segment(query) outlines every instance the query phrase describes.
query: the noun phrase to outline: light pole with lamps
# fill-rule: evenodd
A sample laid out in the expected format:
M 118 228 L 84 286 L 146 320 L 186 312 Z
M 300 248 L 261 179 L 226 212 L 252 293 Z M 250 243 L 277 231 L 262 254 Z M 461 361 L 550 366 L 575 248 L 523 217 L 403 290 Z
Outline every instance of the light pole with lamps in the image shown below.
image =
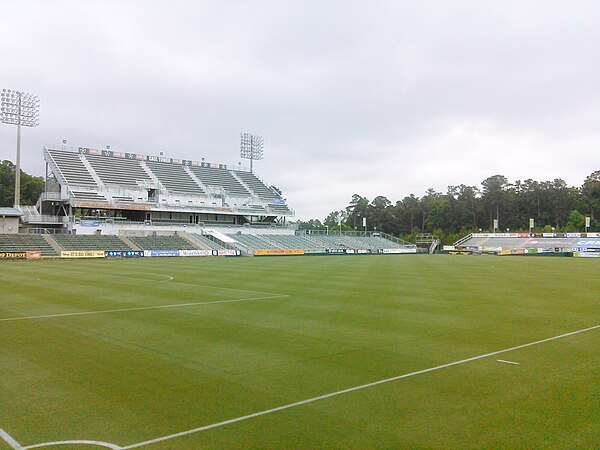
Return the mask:
M 259 160 L 263 159 L 264 155 L 264 141 L 262 136 L 249 134 L 250 133 L 242 133 L 240 143 L 240 157 L 246 159 L 250 159 L 250 172 L 253 173 L 253 160 Z
M 39 125 L 39 98 L 35 95 L 13 90 L 3 89 L 1 94 L 0 121 L 7 124 L 17 125 L 17 149 L 15 169 L 15 189 L 14 208 L 20 208 L 20 157 L 21 135 L 21 126 L 32 127 Z

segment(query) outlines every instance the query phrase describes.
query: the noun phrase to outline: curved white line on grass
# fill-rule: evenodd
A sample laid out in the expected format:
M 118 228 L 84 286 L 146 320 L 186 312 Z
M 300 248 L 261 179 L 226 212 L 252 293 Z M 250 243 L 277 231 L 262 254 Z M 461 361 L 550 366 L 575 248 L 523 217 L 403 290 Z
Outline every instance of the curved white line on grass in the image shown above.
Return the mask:
M 243 421 L 265 415 L 315 402 L 329 398 L 379 385 L 422 374 L 466 363 L 496 355 L 540 344 L 551 341 L 600 328 L 600 324 L 591 327 L 540 340 L 533 342 L 497 351 L 461 360 L 426 369 L 421 370 L 385 379 L 354 387 L 315 397 L 262 411 L 232 419 L 165 436 L 122 447 L 122 450 L 127 450 L 141 447 L 168 440 L 193 434 L 215 428 Z
M 175 277 L 164 274 L 154 274 L 155 276 L 160 277 L 165 277 L 165 279 L 160 280 L 144 278 L 140 277 L 131 277 L 109 273 L 105 273 L 93 272 L 101 275 L 137 281 L 152 282 L 157 282 L 162 283 L 172 281 Z M 70 271 L 71 274 L 76 273 L 84 275 L 90 275 L 90 272 Z
M 175 281 L 173 284 L 177 284 L 187 286 L 207 288 L 237 292 L 268 295 L 285 295 L 276 293 L 250 290 L 244 289 L 231 288 L 219 286 L 205 285 Z M 156 280 L 138 277 L 130 277 L 122 275 L 117 275 L 109 273 L 99 273 L 102 275 L 131 280 L 138 281 L 144 281 L 151 282 Z M 170 278 L 170 280 L 162 280 L 158 282 L 165 282 L 174 280 L 174 278 L 167 275 L 161 274 L 157 274 L 155 275 L 165 276 Z M 85 275 L 89 275 L 89 272 L 82 272 L 72 271 L 69 273 L 79 273 Z
M 15 450 L 23 450 L 23 447 L 13 438 L 7 432 L 0 428 L 0 438 L 3 440 Z
M 28 320 L 50 318 L 66 317 L 77 316 L 112 313 L 133 311 L 137 311 L 157 309 L 163 309 L 183 307 L 220 304 L 253 301 L 274 299 L 287 298 L 291 296 L 282 294 L 270 296 L 241 299 L 223 300 L 207 302 L 198 302 L 175 304 L 162 305 L 142 307 L 135 307 L 106 310 L 86 311 L 82 312 L 64 313 L 42 315 L 5 318 L 0 318 L 0 322 L 16 321 L 21 320 Z
M 107 448 L 113 450 L 122 450 L 122 447 L 117 445 L 105 442 L 100 441 L 88 440 L 67 440 L 65 441 L 60 441 L 43 443 L 22 447 L 22 450 L 26 450 L 30 449 L 46 447 L 61 445 L 92 445 L 100 447 Z

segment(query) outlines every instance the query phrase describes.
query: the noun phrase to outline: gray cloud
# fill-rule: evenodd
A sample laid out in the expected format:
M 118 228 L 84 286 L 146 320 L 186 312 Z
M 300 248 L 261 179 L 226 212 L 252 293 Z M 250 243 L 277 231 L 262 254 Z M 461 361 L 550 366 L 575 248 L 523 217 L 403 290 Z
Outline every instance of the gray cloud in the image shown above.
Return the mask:
M 578 186 L 589 173 L 600 168 L 600 61 L 600 3 L 593 1 L 521 1 L 499 2 L 461 1 L 394 2 L 390 1 L 360 2 L 262 1 L 256 2 L 128 1 L 26 1 L 1 3 L 3 26 L 0 30 L 2 67 L 0 87 L 21 89 L 39 94 L 42 103 L 40 127 L 23 132 L 23 167 L 29 172 L 43 174 L 42 145 L 68 139 L 70 144 L 156 154 L 237 164 L 240 131 L 263 133 L 266 145 L 265 160 L 256 164 L 258 175 L 282 189 L 299 218 L 324 217 L 329 211 L 344 208 L 354 192 L 371 198 L 381 194 L 394 201 L 411 193 L 422 195 L 429 186 L 442 191 L 450 184 L 475 184 L 498 172 L 510 178 L 563 179 Z M 14 159 L 15 127 L 0 126 L 0 159 Z

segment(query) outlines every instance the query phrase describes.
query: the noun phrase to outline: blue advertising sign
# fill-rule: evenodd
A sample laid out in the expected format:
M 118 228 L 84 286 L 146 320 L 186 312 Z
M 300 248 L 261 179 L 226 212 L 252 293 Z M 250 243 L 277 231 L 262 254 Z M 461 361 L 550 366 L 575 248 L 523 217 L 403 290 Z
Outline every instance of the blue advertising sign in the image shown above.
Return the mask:
M 155 257 L 178 257 L 181 255 L 180 254 L 179 250 L 150 250 L 150 256 Z
M 106 251 L 105 254 L 106 257 L 123 257 L 127 258 L 138 257 L 143 257 L 145 252 L 141 251 Z
M 100 221 L 98 220 L 81 220 L 80 223 L 81 226 L 92 227 L 99 227 L 100 225 Z
M 577 242 L 574 246 L 574 247 L 583 248 L 600 248 L 600 238 L 582 238 L 577 240 Z

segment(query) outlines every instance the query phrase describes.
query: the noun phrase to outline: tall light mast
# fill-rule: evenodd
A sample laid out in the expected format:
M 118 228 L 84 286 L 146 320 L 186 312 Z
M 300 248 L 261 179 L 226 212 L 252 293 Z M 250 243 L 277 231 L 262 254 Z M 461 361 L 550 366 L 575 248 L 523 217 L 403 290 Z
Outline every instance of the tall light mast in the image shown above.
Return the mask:
M 253 160 L 259 160 L 263 159 L 264 153 L 264 141 L 262 136 L 258 135 L 254 135 L 247 133 L 241 133 L 240 152 L 240 157 L 244 159 L 250 159 L 250 169 L 253 173 Z
M 17 125 L 17 149 L 15 169 L 15 191 L 14 208 L 20 208 L 20 156 L 21 134 L 21 126 L 32 127 L 39 125 L 39 107 L 40 103 L 38 97 L 35 95 L 19 91 L 3 89 L 1 94 L 0 121 L 7 124 Z

